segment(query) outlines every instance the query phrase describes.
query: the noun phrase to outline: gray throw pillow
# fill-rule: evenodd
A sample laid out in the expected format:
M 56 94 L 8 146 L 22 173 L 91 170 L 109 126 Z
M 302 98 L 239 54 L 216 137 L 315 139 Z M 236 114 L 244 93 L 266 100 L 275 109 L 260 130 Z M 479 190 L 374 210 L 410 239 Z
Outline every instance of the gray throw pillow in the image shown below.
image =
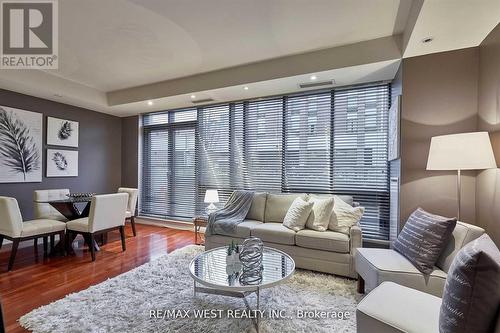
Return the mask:
M 425 274 L 430 274 L 434 270 L 434 266 L 446 244 L 456 224 L 456 218 L 449 218 L 429 213 L 419 207 L 411 215 L 408 219 L 404 227 L 393 244 L 393 249 L 400 253 L 413 263 L 415 267 Z
M 439 318 L 439 333 L 467 333 L 492 332 L 496 323 L 496 316 L 500 303 L 500 252 L 488 235 L 485 234 L 464 246 L 458 253 L 454 259 L 447 276 Z

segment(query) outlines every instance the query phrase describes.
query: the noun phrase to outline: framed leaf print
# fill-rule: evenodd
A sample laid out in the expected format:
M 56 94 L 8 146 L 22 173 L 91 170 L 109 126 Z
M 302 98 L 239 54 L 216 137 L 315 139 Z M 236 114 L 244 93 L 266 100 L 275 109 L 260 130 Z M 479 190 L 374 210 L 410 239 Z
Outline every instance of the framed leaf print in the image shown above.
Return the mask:
M 51 117 L 47 117 L 47 144 L 50 145 L 62 146 L 71 147 L 78 147 L 79 133 L 79 123 L 75 121 L 68 120 Z
M 35 182 L 42 182 L 42 114 L 4 106 L 0 106 L 0 183 Z
M 47 174 L 47 177 L 74 177 L 78 176 L 78 151 L 71 150 L 55 149 L 47 149 L 47 166 L 46 170 Z

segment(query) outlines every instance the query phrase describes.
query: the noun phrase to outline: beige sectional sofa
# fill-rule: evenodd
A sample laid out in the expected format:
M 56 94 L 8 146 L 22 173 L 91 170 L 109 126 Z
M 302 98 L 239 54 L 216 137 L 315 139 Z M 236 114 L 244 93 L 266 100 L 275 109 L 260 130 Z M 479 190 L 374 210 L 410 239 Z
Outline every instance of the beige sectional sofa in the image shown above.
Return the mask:
M 290 255 L 295 261 L 297 267 L 312 270 L 356 278 L 353 259 L 356 249 L 362 245 L 362 235 L 359 225 L 351 227 L 349 235 L 328 230 L 323 232 L 306 229 L 296 232 L 282 225 L 285 216 L 294 199 L 307 194 L 279 194 L 255 193 L 251 207 L 244 222 L 237 225 L 234 234 L 207 234 L 205 242 L 206 250 L 230 244 L 232 240 L 240 244 L 246 238 L 252 236 L 260 238 L 266 246 L 279 249 Z M 346 202 L 353 205 L 353 197 L 345 196 L 339 196 Z

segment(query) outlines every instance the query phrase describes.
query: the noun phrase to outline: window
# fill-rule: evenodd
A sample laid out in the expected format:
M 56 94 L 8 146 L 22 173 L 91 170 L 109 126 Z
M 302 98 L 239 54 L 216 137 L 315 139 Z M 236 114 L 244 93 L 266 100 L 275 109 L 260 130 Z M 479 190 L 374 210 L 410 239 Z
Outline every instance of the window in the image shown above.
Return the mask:
M 275 192 L 298 192 L 348 194 L 367 209 L 361 222 L 365 239 L 388 239 L 389 201 L 387 149 L 389 85 L 376 85 L 279 97 L 275 98 L 217 105 L 147 114 L 143 116 L 143 149 L 141 214 L 148 215 L 189 218 L 205 209 L 204 194 L 207 189 L 218 189 L 221 201 L 225 202 L 235 189 Z

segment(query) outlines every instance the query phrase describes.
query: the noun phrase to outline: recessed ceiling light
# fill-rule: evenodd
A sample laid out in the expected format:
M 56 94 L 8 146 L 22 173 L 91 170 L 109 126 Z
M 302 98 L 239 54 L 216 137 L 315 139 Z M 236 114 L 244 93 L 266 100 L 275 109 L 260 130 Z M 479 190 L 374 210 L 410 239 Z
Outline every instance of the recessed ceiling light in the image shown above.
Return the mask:
M 54 96 L 59 98 L 63 97 L 63 95 L 58 93 L 57 93 L 55 94 L 54 95 Z
M 422 43 L 428 43 L 432 42 L 434 38 L 432 37 L 427 37 L 423 39 L 422 38 Z
M 194 94 L 190 96 L 191 99 L 195 99 L 196 97 Z
M 150 100 L 146 103 L 150 106 L 154 105 L 153 104 L 153 101 Z
M 314 81 L 315 79 L 316 81 L 317 77 L 316 75 L 312 75 L 311 77 L 310 75 L 310 80 Z
M 245 85 L 244 90 L 249 90 L 249 88 L 250 87 L 246 86 Z

